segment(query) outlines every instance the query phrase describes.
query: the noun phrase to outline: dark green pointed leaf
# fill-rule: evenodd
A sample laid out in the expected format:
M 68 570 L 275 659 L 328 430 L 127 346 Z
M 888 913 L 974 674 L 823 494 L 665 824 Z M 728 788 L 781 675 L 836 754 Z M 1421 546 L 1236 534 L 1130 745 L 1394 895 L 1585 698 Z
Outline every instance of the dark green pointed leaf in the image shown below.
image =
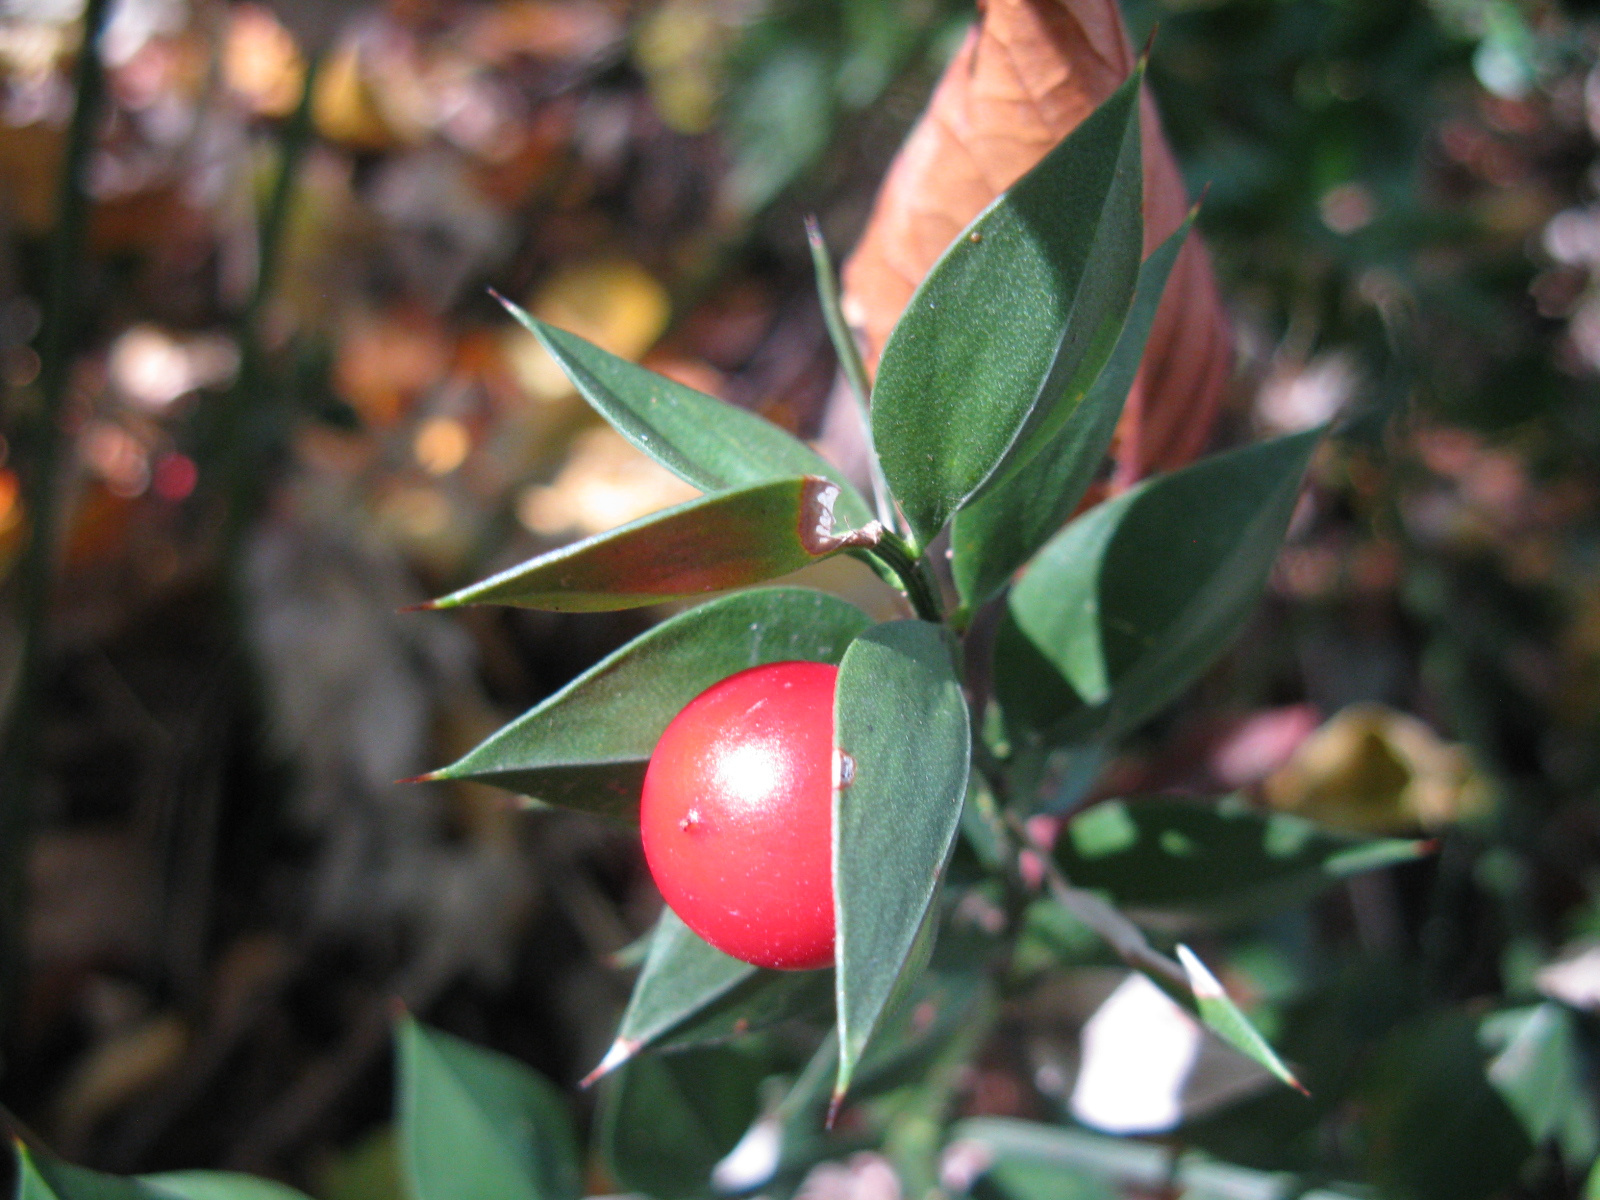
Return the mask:
M 608 1070 L 614 1055 L 628 1058 L 758 974 L 760 969 L 723 953 L 700 938 L 668 907 L 662 913 L 651 939 L 648 953 L 619 1028 L 617 1039 L 601 1066 Z
M 1357 1115 L 1364 1171 L 1380 1196 L 1421 1200 L 1500 1200 L 1516 1193 L 1534 1148 L 1517 1118 L 1486 1077 L 1480 1015 L 1468 1005 L 1442 1006 L 1438 1001 L 1390 1030 L 1375 1046 L 1345 1034 L 1339 1042 L 1361 1061 L 1343 1101 Z M 1351 1015 L 1358 1026 L 1372 1018 L 1374 1008 L 1358 1007 Z M 1337 1071 L 1348 1078 L 1353 1064 L 1338 1063 Z M 1398 974 L 1405 965 L 1390 960 L 1388 972 Z
M 1102 464 L 1141 362 L 1153 321 L 1173 265 L 1194 221 L 1192 215 L 1142 264 L 1129 314 L 1109 360 L 1079 403 L 1066 396 L 1058 407 L 1066 411 L 1060 428 L 1037 450 L 955 515 L 951 534 L 952 572 L 964 605 L 976 607 L 1008 583 L 1013 575 L 1071 516 Z
M 503 604 L 552 611 L 613 611 L 744 587 L 787 574 L 844 550 L 876 543 L 874 530 L 835 529 L 834 506 L 840 494 L 837 484 L 810 476 L 765 483 L 704 497 L 662 511 L 538 557 L 434 602 L 432 608 L 450 608 L 465 604 Z
M 399 1121 L 402 1166 L 413 1200 L 576 1200 L 582 1193 L 577 1146 L 563 1095 L 544 1079 L 513 1059 L 472 1045 L 403 1017 L 396 1027 L 399 1068 Z
M 576 335 L 537 320 L 512 303 L 501 300 L 513 317 L 536 335 L 585 398 L 628 442 L 701 491 L 714 492 L 803 475 L 827 477 L 841 489 L 837 510 L 842 523 L 856 528 L 871 519 L 870 507 L 838 470 L 789 433 L 759 416 L 688 387 L 614 355 Z
M 1050 435 L 1093 382 L 1112 352 L 1134 291 L 1142 241 L 1139 94 L 1142 71 L 1137 72 L 1032 170 L 993 202 L 948 248 L 917 290 L 884 347 L 873 395 L 873 435 L 885 475 L 916 535 L 925 545 L 1012 455 Z
M 101 1173 L 63 1163 L 46 1155 L 34 1153 L 18 1142 L 17 1147 L 18 1180 L 16 1194 L 18 1200 L 157 1200 L 157 1194 L 135 1180 Z
M 653 1046 L 663 1052 L 730 1041 L 791 1020 L 831 1022 L 834 1014 L 835 978 L 832 969 L 808 971 L 762 970 L 666 1033 Z
M 1235 797 L 1213 804 L 1163 797 L 1105 801 L 1075 815 L 1057 838 L 1054 853 L 1066 876 L 1077 886 L 1104 891 L 1118 905 L 1144 920 L 1171 927 L 1255 919 L 1303 902 L 1338 879 L 1426 855 L 1431 843 L 1405 839 L 1360 838 L 1328 830 L 1293 815 L 1265 812 Z
M 789 660 L 838 662 L 853 638 L 869 626 L 870 620 L 855 606 L 825 593 L 799 588 L 764 588 L 722 597 L 668 619 L 606 658 L 434 777 L 481 781 L 521 793 L 539 804 L 573 807 L 629 821 L 636 821 L 638 797 L 648 759 L 665 727 L 689 701 L 716 682 L 748 667 Z
M 1574 1174 L 1588 1166 L 1600 1151 L 1600 1116 L 1587 1075 L 1579 1030 L 1571 1011 L 1548 1000 L 1535 1006 L 1491 1014 L 1480 1027 L 1480 1039 L 1497 1052 L 1487 1067 L 1487 1078 L 1520 1121 L 1535 1147 L 1552 1141 Z
M 47 1156 L 32 1154 L 18 1145 L 18 1200 L 307 1200 L 303 1193 L 277 1182 L 234 1172 L 198 1171 L 173 1172 L 130 1178 L 109 1175 L 66 1164 Z
M 680 1200 L 709 1193 L 711 1169 L 733 1148 L 759 1114 L 759 1086 L 766 1069 L 758 1058 L 727 1047 L 707 1047 L 670 1055 L 637 1057 L 612 1076 L 602 1094 L 599 1143 L 609 1168 L 622 1188 L 664 1200 Z
M 669 909 L 664 909 L 649 943 L 649 950 L 614 1042 L 589 1080 L 604 1075 L 647 1048 L 672 1049 L 721 1041 L 760 1029 L 792 1016 L 824 1011 L 833 994 L 831 971 L 796 972 L 764 970 L 728 956 L 702 940 Z
M 1058 670 L 1018 627 L 1007 606 L 1000 618 L 995 637 L 993 676 L 996 698 L 1002 710 L 1006 732 L 1012 744 L 1013 760 L 1043 743 L 1065 714 L 1076 714 L 1083 706 L 1077 695 Z
M 179 1171 L 130 1178 L 101 1173 L 63 1163 L 46 1155 L 35 1155 L 18 1145 L 18 1200 L 308 1200 L 302 1192 L 277 1182 L 239 1173 L 212 1171 Z
M 142 1176 L 139 1181 L 164 1196 L 179 1200 L 307 1200 L 305 1194 L 277 1182 L 237 1173 L 210 1171 L 181 1171 Z
M 1305 1089 L 1282 1061 L 1275 1051 L 1228 995 L 1214 975 L 1188 947 L 1180 944 L 1176 949 L 1178 959 L 1185 971 L 1203 1023 L 1227 1043 L 1265 1068 L 1287 1086 L 1304 1093 Z
M 907 620 L 876 626 L 854 641 L 841 662 L 835 702 L 836 745 L 848 761 L 842 773 L 849 782 L 834 793 L 834 872 L 837 949 L 837 1007 L 841 1048 L 837 1092 L 844 1092 L 871 1034 L 901 982 L 927 920 L 958 827 L 970 766 L 969 719 L 944 630 L 923 621 Z
M 1181 471 L 1149 480 L 1078 517 L 1042 549 L 1009 595 L 1009 615 L 1023 634 L 1077 691 L 1053 717 L 1055 737 L 1064 741 L 1111 740 L 1155 714 L 1205 671 L 1243 627 L 1263 590 L 1297 500 L 1302 476 L 1321 431 L 1314 430 L 1210 457 Z M 1014 704 L 1040 720 L 1041 695 L 1021 695 L 1022 685 L 1001 675 L 996 684 L 1003 708 Z

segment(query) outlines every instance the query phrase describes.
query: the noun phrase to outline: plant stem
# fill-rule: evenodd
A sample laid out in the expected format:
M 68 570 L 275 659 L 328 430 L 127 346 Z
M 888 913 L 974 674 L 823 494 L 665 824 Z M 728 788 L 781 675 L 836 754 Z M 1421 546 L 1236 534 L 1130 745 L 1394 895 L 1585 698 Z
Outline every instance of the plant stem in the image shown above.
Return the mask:
M 283 251 L 301 166 L 313 139 L 312 103 L 321 55 L 315 52 L 307 62 L 300 101 L 279 135 L 277 168 L 257 230 L 257 273 L 249 296 L 234 324 L 241 357 L 238 377 L 225 398 L 215 451 L 206 461 L 222 510 L 215 562 L 219 587 L 217 693 L 212 701 L 220 734 L 241 718 L 247 725 L 258 721 L 260 688 L 256 662 L 248 650 L 248 604 L 240 563 L 248 536 L 274 476 L 270 460 L 280 444 L 281 394 L 276 389 L 262 330 L 282 273 Z M 173 992 L 198 996 L 202 951 L 209 933 L 220 849 L 218 839 L 229 797 L 220 784 L 191 789 L 179 811 L 185 838 L 164 899 L 172 910 L 161 923 L 167 940 L 163 959 Z
M 1097 894 L 1074 886 L 1056 862 L 1050 850 L 1035 839 L 1022 819 L 1009 804 L 1002 766 L 979 737 L 973 743 L 974 764 L 1000 803 L 1000 815 L 1021 849 L 1037 857 L 1047 886 L 1055 901 L 1095 931 L 1127 965 L 1146 974 L 1187 1003 L 1191 993 L 1187 975 L 1180 964 L 1153 948 L 1137 925 Z
M 821 306 L 829 336 L 854 399 L 862 424 L 878 521 L 887 529 L 896 529 L 896 515 L 874 446 L 870 410 L 870 386 L 859 348 L 843 315 L 834 267 L 815 216 L 807 216 L 805 225 Z
M 315 86 L 322 59 L 320 50 L 307 63 L 300 100 L 281 137 L 278 169 L 258 232 L 257 274 L 251 294 L 239 321 L 240 366 L 238 380 L 231 397 L 231 423 L 223 456 L 227 487 L 227 511 L 224 524 L 222 561 L 226 570 L 232 572 L 239 545 L 257 505 L 265 474 L 251 458 L 267 398 L 266 356 L 261 329 L 266 309 L 276 289 L 282 266 L 282 249 L 301 165 L 312 142 Z
M 1036 841 L 1027 830 L 1026 824 L 1011 809 L 1004 811 L 1005 820 L 1022 845 L 1038 857 L 1047 884 L 1054 899 L 1096 932 L 1129 966 L 1176 988 L 1185 998 L 1191 993 L 1187 974 L 1179 964 L 1150 945 L 1142 930 L 1099 895 L 1072 885 L 1055 861 L 1049 849 Z
M 13 1032 L 23 971 L 26 876 L 32 825 L 31 805 L 36 774 L 40 695 L 44 681 L 49 601 L 52 590 L 56 541 L 62 518 L 62 490 L 58 479 L 64 448 L 62 418 L 71 372 L 89 207 L 85 178 L 104 92 L 103 66 L 97 49 L 109 9 L 109 0 L 88 0 L 74 80 L 75 106 L 67 137 L 49 259 L 49 288 L 40 350 L 39 407 L 32 422 L 31 461 L 24 480 L 24 512 L 27 523 L 17 571 L 20 593 L 20 652 L 11 705 L 0 741 L 0 1025 L 8 1039 Z
M 865 551 L 887 566 L 900 581 L 901 586 L 918 617 L 936 624 L 944 623 L 944 611 L 937 588 L 926 569 L 925 561 L 917 555 L 910 545 L 891 529 L 886 527 L 879 542 Z

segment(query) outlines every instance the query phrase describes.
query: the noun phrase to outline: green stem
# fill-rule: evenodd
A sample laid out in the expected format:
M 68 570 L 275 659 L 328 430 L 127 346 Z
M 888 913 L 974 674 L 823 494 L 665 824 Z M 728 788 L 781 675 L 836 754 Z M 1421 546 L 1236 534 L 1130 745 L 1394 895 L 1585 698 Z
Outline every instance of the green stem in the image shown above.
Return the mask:
M 904 1182 L 906 1195 L 913 1200 L 930 1200 L 943 1194 L 938 1187 L 938 1164 L 954 1103 L 967 1073 L 966 1068 L 986 1043 L 999 1022 L 999 1008 L 992 995 L 986 994 L 938 1053 L 919 1087 L 907 1090 L 907 1104 L 889 1119 L 882 1148 Z
M 904 539 L 886 527 L 879 542 L 865 551 L 887 567 L 898 579 L 917 616 L 922 619 L 937 624 L 944 623 L 944 612 L 937 588 L 928 571 L 925 562 Z
M 998 812 L 993 815 L 1011 835 L 1019 852 L 1025 850 L 1037 857 L 1052 899 L 1096 932 L 1128 966 L 1147 975 L 1175 999 L 1192 1009 L 1193 1003 L 1187 976 L 1181 965 L 1152 947 L 1142 930 L 1098 894 L 1073 886 L 1049 849 L 1035 840 L 1022 817 L 1010 806 L 1004 767 L 979 736 L 973 742 L 973 762 L 998 802 Z
M 1141 929 L 1100 895 L 1074 886 L 1057 864 L 1049 848 L 1038 843 L 1029 833 L 1026 823 L 1012 810 L 1004 810 L 1003 817 L 1019 843 L 1037 856 L 1052 898 L 1097 933 L 1128 966 L 1144 973 L 1176 999 L 1193 1004 L 1187 974 L 1179 963 L 1158 951 L 1151 945 Z
M 283 265 L 283 246 L 301 166 L 313 139 L 313 103 L 321 53 L 311 56 L 304 76 L 302 94 L 281 138 L 278 169 L 259 230 L 257 273 L 251 296 L 239 320 L 240 367 L 222 461 L 228 488 L 222 559 L 226 570 L 232 571 L 239 544 L 256 508 L 265 475 L 251 459 L 268 396 L 266 355 L 262 342 L 262 326 L 267 307 L 276 290 Z
M 58 188 L 44 329 L 40 345 L 39 406 L 32 423 L 30 462 L 24 478 L 24 509 L 27 525 L 17 569 L 20 594 L 20 652 L 12 701 L 0 741 L 0 1027 L 10 1038 L 19 1006 L 26 897 L 26 872 L 32 825 L 31 804 L 36 776 L 40 695 L 44 682 L 49 600 L 52 590 L 57 533 L 62 521 L 63 498 L 59 480 L 65 442 L 61 420 L 70 378 L 83 274 L 82 263 L 89 209 L 85 178 L 104 93 L 103 65 L 97 49 L 109 9 L 109 0 L 89 0 L 84 17 L 83 38 L 75 69 L 75 101 Z
M 221 602 L 218 623 L 220 645 L 219 692 L 213 701 L 222 728 L 242 714 L 248 724 L 258 721 L 259 682 L 253 657 L 248 652 L 248 613 L 239 561 L 273 475 L 270 459 L 281 444 L 281 401 L 263 334 L 269 307 L 281 281 L 284 252 L 300 169 L 313 140 L 312 103 L 321 56 L 315 54 L 307 64 L 300 101 L 278 139 L 278 165 L 258 228 L 258 264 L 253 288 L 235 324 L 240 353 L 239 376 L 226 398 L 213 452 L 203 458 L 222 506 L 217 556 Z M 195 789 L 178 814 L 186 836 L 163 901 L 173 910 L 162 923 L 166 941 L 164 961 L 174 994 L 195 997 L 202 977 L 198 966 L 208 933 L 219 849 L 217 837 L 228 796 L 216 787 Z
M 860 350 L 843 315 L 834 267 L 816 219 L 808 215 L 805 225 L 821 305 L 828 333 L 856 404 L 863 429 L 878 521 L 887 529 L 896 529 L 895 511 L 874 445 L 870 412 L 870 385 Z

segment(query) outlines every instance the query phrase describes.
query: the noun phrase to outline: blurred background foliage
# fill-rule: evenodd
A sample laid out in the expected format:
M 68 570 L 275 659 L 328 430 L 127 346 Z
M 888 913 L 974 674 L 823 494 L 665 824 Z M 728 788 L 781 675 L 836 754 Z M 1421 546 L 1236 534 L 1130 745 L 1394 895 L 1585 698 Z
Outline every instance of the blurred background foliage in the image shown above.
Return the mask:
M 80 297 L 60 415 L 69 453 L 40 489 L 41 338 L 83 7 L 74 0 L 4 0 L 0 24 L 0 681 L 17 679 L 30 563 L 20 553 L 43 496 L 64 512 L 38 689 L 5 691 L 34 721 L 26 825 L 7 846 L 27 882 L 26 969 L 8 1004 L 0 1100 L 67 1158 L 117 1172 L 220 1164 L 284 1177 L 329 1200 L 395 1197 L 387 1044 L 392 1002 L 571 1084 L 601 1057 L 628 991 L 615 956 L 647 929 L 659 905 L 632 837 L 571 814 L 522 815 L 481 787 L 394 782 L 447 761 L 639 629 L 640 617 L 396 610 L 546 548 L 682 499 L 685 487 L 609 433 L 487 293 L 491 286 L 546 319 L 811 437 L 822 432 L 837 371 L 814 295 L 800 220 L 815 211 L 837 254 L 853 244 L 888 162 L 973 13 L 955 0 L 391 0 L 387 3 L 120 0 L 101 41 L 107 95 L 85 166 L 92 207 L 71 274 Z M 1136 44 L 1156 29 L 1150 79 L 1211 244 L 1235 324 L 1240 366 L 1218 445 L 1343 416 L 1346 436 L 1319 463 L 1260 618 L 1227 662 L 1105 770 L 1092 795 L 1226 791 L 1351 830 L 1436 836 L 1430 860 L 1345 882 L 1315 906 L 1205 930 L 1207 953 L 1314 1094 L 1200 1087 L 1160 1132 L 1245 1167 L 1369 1183 L 1384 1197 L 1577 1196 L 1600 1142 L 1595 1096 L 1600 924 L 1600 11 L 1533 0 L 1127 0 Z M 1094 1013 L 1119 980 L 1065 969 L 1082 955 L 1042 912 L 988 1040 L 945 1090 L 957 1116 L 1069 1117 Z M 855 1158 L 807 1178 L 811 1197 L 895 1200 L 901 1184 Z M 811 581 L 874 604 L 873 579 L 846 560 Z

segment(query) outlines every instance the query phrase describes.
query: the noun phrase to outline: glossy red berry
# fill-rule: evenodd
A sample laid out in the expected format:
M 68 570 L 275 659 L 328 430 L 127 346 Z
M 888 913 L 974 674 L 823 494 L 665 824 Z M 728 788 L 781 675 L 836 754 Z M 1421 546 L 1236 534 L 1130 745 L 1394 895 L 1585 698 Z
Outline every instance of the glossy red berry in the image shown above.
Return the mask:
M 834 958 L 834 920 L 831 863 L 831 798 L 833 775 L 833 709 L 837 667 L 793 660 L 748 669 L 717 683 L 690 702 L 670 723 L 657 744 L 644 779 L 640 818 L 644 849 L 649 868 L 668 905 L 703 939 L 735 958 L 764 967 L 805 970 L 830 965 Z

